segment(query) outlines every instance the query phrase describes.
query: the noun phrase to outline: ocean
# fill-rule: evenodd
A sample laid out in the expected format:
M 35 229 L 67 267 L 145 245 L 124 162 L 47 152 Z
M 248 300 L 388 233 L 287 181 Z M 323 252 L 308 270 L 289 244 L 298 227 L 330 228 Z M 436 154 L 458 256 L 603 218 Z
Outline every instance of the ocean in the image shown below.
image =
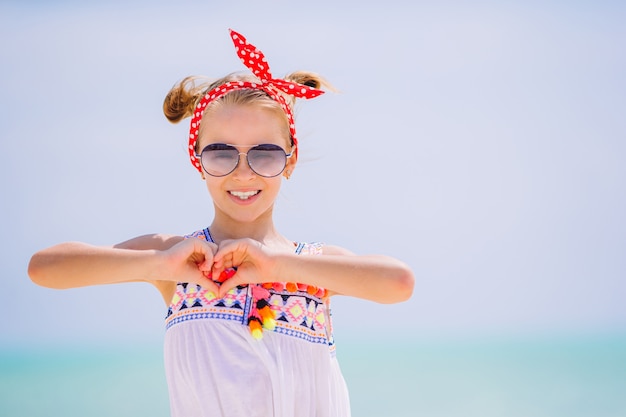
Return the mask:
M 350 339 L 338 344 L 338 355 L 351 395 L 353 417 L 420 417 L 626 417 L 626 335 L 604 335 L 591 337 L 492 339 L 465 341 L 378 341 Z M 69 348 L 61 350 L 5 349 L 0 353 L 0 417 L 136 417 L 140 416 L 169 417 L 167 392 L 160 346 L 148 349 L 130 348 Z

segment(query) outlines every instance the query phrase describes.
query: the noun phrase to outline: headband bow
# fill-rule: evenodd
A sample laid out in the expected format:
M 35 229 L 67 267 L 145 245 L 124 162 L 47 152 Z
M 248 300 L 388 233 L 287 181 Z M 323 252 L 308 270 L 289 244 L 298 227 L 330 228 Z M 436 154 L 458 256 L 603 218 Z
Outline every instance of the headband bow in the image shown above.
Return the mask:
M 324 93 L 324 91 L 305 85 L 280 79 L 273 78 L 264 55 L 260 50 L 250 43 L 240 34 L 230 29 L 230 35 L 235 47 L 236 53 L 247 68 L 251 70 L 255 76 L 259 78 L 260 83 L 241 81 L 228 82 L 208 91 L 198 103 L 191 119 L 189 138 L 189 152 L 191 163 L 198 171 L 202 172 L 201 164 L 196 155 L 195 147 L 198 139 L 200 125 L 204 111 L 209 103 L 232 91 L 242 89 L 259 89 L 267 93 L 269 97 L 278 102 L 288 118 L 289 128 L 294 145 L 297 143 L 294 118 L 291 110 L 285 99 L 280 92 L 299 98 L 314 98 Z M 297 156 L 298 148 L 296 147 L 295 151 Z

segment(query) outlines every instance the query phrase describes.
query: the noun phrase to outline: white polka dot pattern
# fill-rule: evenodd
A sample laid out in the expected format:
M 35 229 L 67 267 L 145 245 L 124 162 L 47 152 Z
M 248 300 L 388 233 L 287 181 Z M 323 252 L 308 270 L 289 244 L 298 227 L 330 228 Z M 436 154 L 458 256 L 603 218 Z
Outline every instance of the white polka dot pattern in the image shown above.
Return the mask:
M 203 172 L 200 162 L 196 156 L 195 149 L 198 137 L 201 120 L 208 104 L 232 91 L 242 89 L 259 89 L 265 91 L 271 98 L 279 103 L 287 116 L 291 135 L 296 146 L 297 143 L 294 118 L 290 108 L 285 99 L 279 92 L 280 91 L 298 98 L 314 98 L 324 93 L 323 91 L 301 84 L 280 79 L 273 79 L 264 54 L 237 32 L 230 30 L 230 35 L 235 47 L 237 54 L 245 65 L 259 78 L 260 84 L 246 81 L 228 82 L 209 91 L 205 94 L 196 107 L 190 123 L 189 142 L 189 152 L 191 163 L 198 171 Z M 298 149 L 297 145 L 295 151 L 297 156 Z

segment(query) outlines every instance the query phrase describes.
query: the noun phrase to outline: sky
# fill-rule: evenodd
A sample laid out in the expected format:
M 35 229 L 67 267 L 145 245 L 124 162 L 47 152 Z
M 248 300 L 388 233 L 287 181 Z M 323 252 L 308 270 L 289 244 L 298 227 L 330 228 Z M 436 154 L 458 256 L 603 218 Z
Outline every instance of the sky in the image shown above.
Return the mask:
M 404 304 L 384 305 L 342 297 L 333 298 L 334 330 L 344 337 L 521 337 L 556 334 L 623 333 L 626 329 L 626 77 L 626 5 L 617 1 L 338 2 L 330 1 L 137 1 L 61 2 L 0 2 L 0 62 L 0 183 L 3 241 L 0 262 L 0 292 L 6 317 L 0 325 L 2 346 L 54 346 L 113 343 L 161 343 L 165 307 L 156 289 L 139 283 L 58 291 L 35 286 L 25 273 L 30 256 L 38 250 L 67 240 L 109 245 L 145 233 L 185 234 L 209 225 L 213 209 L 205 187 L 186 156 L 187 119 L 176 126 L 165 121 L 160 106 L 171 85 L 189 74 L 216 77 L 244 69 L 233 51 L 227 28 L 238 30 L 264 52 L 275 76 L 303 68 L 320 73 L 339 91 L 298 104 L 296 115 L 301 146 L 298 169 L 282 189 L 275 209 L 277 226 L 289 239 L 341 245 L 359 254 L 379 253 L 395 256 L 410 265 L 416 276 L 414 296 Z

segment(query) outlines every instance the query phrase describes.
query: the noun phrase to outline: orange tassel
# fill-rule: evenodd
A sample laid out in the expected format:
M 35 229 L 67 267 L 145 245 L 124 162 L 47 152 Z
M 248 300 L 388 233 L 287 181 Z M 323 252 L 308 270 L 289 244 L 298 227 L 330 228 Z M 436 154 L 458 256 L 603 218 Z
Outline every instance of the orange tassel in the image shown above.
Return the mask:
M 275 317 L 274 311 L 271 309 L 269 305 L 266 305 L 258 310 L 259 315 L 262 321 L 264 321 L 268 319 L 274 319 Z
M 258 340 L 262 339 L 263 335 L 263 332 L 261 323 L 256 319 L 252 319 L 249 323 L 249 326 L 251 330 L 251 334 L 254 339 Z

